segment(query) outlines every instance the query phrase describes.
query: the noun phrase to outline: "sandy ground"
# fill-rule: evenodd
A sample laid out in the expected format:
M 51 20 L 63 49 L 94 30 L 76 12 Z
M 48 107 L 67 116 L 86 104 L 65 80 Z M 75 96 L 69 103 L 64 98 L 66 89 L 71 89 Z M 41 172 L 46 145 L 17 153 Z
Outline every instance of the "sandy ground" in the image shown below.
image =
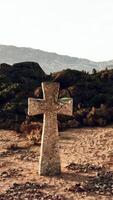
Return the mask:
M 100 166 L 104 165 L 107 170 L 113 170 L 113 127 L 107 127 L 105 128 L 94 128 L 74 129 L 70 130 L 60 133 L 60 153 L 61 157 L 62 175 L 55 177 L 38 177 L 38 163 L 40 146 L 36 146 L 30 145 L 27 139 L 20 137 L 17 133 L 13 131 L 9 131 L 1 130 L 0 133 L 0 192 L 3 193 L 10 187 L 15 183 L 23 183 L 30 182 L 45 183 L 49 186 L 43 190 L 48 194 L 58 194 L 63 195 L 66 199 L 73 200 L 83 200 L 81 199 L 90 200 L 112 200 L 113 196 L 100 195 L 93 193 L 94 194 L 78 193 L 69 192 L 68 188 L 72 186 L 76 183 L 80 183 L 85 181 L 91 176 L 95 174 L 95 172 L 89 173 L 81 173 L 68 170 L 66 167 L 68 165 L 72 162 L 83 165 L 88 163 L 93 164 Z M 7 150 L 11 147 L 11 143 L 13 145 L 18 144 L 16 145 L 21 148 L 18 150 Z

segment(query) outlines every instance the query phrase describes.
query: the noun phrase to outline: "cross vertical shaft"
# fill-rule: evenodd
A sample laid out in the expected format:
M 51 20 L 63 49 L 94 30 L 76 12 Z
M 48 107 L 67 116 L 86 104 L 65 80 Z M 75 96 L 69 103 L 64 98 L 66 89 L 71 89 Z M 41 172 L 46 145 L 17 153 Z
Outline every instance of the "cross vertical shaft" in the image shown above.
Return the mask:
M 47 112 L 49 113 L 44 114 L 43 128 L 42 137 L 41 146 L 41 150 L 39 164 L 39 174 L 45 175 L 49 174 L 50 175 L 55 175 L 60 174 L 61 170 L 60 161 L 59 151 L 58 144 L 59 146 L 58 142 L 59 138 L 58 133 L 57 119 L 57 115 L 56 114 L 51 112 L 52 113 Z

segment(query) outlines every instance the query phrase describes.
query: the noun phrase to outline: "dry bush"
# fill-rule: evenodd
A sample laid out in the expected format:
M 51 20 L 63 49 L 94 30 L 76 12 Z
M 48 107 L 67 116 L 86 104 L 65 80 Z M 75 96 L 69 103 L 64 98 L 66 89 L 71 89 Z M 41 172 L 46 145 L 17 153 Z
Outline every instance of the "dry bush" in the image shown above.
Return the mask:
M 22 123 L 20 130 L 28 139 L 30 141 L 34 144 L 39 144 L 41 138 L 42 130 L 42 123 L 36 122 L 32 122 L 28 123 L 28 124 L 24 122 L 25 123 Z

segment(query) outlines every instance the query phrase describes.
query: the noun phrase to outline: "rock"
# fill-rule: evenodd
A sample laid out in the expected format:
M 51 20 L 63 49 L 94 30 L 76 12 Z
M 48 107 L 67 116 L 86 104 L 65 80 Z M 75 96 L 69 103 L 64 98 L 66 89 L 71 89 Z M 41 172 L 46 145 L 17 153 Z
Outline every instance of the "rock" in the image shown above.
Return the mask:
M 65 88 L 70 86 L 76 83 L 78 79 L 79 79 L 79 80 L 83 78 L 83 73 L 79 71 L 75 70 L 68 69 L 64 70 L 63 70 L 59 72 L 53 73 L 52 76 L 53 81 L 58 82 L 60 83 L 61 87 L 61 88 Z
M 10 128 L 15 129 L 19 129 L 20 125 L 23 121 L 25 121 L 27 111 L 28 97 L 33 97 L 34 95 L 34 91 L 39 85 L 40 87 L 41 82 L 46 80 L 46 75 L 39 65 L 38 63 L 32 62 L 23 62 L 21 63 L 17 63 L 13 65 L 1 64 L 0 67 L 0 103 L 2 107 L 0 111 L 0 120 L 3 119 L 4 123 L 0 123 L 0 128 L 4 128 L 6 129 Z
M 22 168 L 18 168 L 20 169 L 8 169 L 7 171 L 3 171 L 0 175 L 0 179 L 4 181 L 5 180 L 9 179 L 10 178 L 17 178 L 23 175 L 20 173 L 23 171 Z
M 68 128 L 70 127 L 68 126 L 67 122 L 62 122 L 58 121 L 58 127 L 59 131 L 63 131 L 67 129 Z
M 73 119 L 72 120 L 68 120 L 67 125 L 68 123 L 69 128 L 76 128 L 80 127 L 80 124 L 77 120 Z
M 59 98 L 69 97 L 70 99 L 70 94 L 68 90 L 67 89 L 64 89 L 60 90 Z
M 101 118 L 100 117 L 97 121 L 97 126 L 98 124 L 101 128 L 102 127 L 106 126 L 107 122 L 105 119 Z
M 38 98 L 43 99 L 43 96 L 42 89 L 43 88 L 39 87 L 35 89 L 37 90 L 34 91 L 34 96 L 36 96 Z
M 81 193 L 85 192 L 85 188 L 84 190 L 83 186 L 81 186 L 80 182 L 79 184 L 75 184 L 75 186 L 72 186 L 67 190 L 74 193 L 78 192 Z

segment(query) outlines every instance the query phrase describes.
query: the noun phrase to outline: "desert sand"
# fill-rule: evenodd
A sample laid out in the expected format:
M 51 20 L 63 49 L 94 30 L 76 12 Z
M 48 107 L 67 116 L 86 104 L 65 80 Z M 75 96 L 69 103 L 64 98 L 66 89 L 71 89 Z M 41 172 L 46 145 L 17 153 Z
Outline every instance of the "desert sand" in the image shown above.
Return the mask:
M 60 143 L 59 141 L 61 161 L 62 174 L 56 177 L 43 177 L 38 175 L 38 164 L 40 149 L 40 145 L 35 146 L 30 143 L 25 137 L 22 137 L 17 133 L 13 131 L 0 130 L 0 193 L 5 194 L 12 186 L 16 187 L 15 183 L 18 184 L 23 184 L 27 182 L 32 183 L 44 184 L 46 186 L 39 189 L 42 192 L 46 193 L 46 196 L 52 195 L 61 195 L 62 199 L 64 198 L 70 200 L 83 200 L 81 199 L 90 200 L 113 200 L 113 194 L 100 194 L 93 192 L 89 193 L 85 192 L 73 192 L 68 189 L 78 183 L 83 183 L 91 177 L 96 176 L 97 172 L 92 170 L 93 171 L 85 172 L 86 171 L 81 172 L 78 170 L 69 170 L 66 166 L 73 162 L 74 163 L 83 165 L 88 164 L 99 166 L 103 166 L 108 171 L 113 171 L 113 126 L 108 127 L 100 128 L 88 128 L 74 129 L 68 130 L 64 132 L 60 132 Z M 15 199 L 22 200 L 16 194 L 14 198 Z M 12 194 L 12 198 L 8 198 L 6 200 L 13 199 L 13 192 Z M 31 198 L 23 198 L 26 200 Z M 23 189 L 23 194 L 25 191 Z M 35 200 L 39 198 L 34 198 Z M 59 196 L 59 200 L 61 199 Z M 2 200 L 1 196 L 0 200 Z

